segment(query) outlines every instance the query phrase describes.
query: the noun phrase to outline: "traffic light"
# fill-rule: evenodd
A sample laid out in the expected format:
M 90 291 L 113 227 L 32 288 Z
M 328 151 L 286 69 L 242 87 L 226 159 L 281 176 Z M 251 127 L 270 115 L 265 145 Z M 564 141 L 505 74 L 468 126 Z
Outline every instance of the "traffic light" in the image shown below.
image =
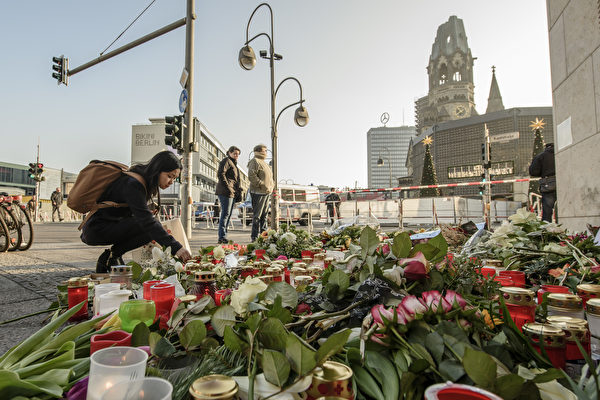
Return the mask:
M 36 163 L 29 163 L 29 167 L 30 167 L 28 171 L 29 172 L 29 176 L 31 179 L 35 179 Z
M 183 115 L 176 116 L 165 116 L 165 132 L 166 136 L 164 140 L 165 140 L 165 144 L 177 150 L 180 155 L 183 151 L 182 133 L 183 131 Z
M 37 163 L 36 166 L 36 175 L 41 176 L 44 171 L 43 168 L 43 164 L 41 163 Z
M 68 86 L 68 59 L 61 55 L 60 57 L 53 57 L 52 60 L 53 61 L 52 70 L 53 70 L 52 77 L 58 81 L 56 82 L 60 85 L 62 83 Z
M 483 142 L 481 145 L 481 157 L 482 161 L 486 162 L 485 161 L 485 145 Z
M 486 184 L 485 174 L 481 174 L 482 179 L 482 183 L 479 186 L 479 195 L 483 195 L 485 190 L 485 182 Z

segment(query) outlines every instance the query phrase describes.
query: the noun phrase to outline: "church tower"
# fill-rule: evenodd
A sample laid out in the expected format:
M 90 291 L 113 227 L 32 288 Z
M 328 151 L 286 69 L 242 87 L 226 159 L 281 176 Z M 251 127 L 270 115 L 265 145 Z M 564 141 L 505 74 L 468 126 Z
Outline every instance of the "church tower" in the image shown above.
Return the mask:
M 416 114 L 417 128 L 419 132 L 437 123 L 469 117 L 477 114 L 474 101 L 473 65 L 474 59 L 469 48 L 465 31 L 463 21 L 455 16 L 451 16 L 447 22 L 439 26 L 437 32 L 427 68 L 429 80 L 429 94 L 416 101 Z
M 492 65 L 492 78 L 488 100 L 488 106 L 487 104 L 486 114 L 497 111 L 501 111 L 505 109 L 503 103 L 498 84 L 496 79 L 495 72 L 496 67 Z

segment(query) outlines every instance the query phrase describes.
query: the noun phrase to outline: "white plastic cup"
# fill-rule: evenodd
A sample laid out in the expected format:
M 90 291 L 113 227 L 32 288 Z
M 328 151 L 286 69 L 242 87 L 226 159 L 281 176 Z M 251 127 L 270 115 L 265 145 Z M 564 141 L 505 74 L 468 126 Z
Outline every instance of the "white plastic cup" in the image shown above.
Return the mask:
M 130 290 L 114 290 L 100 296 L 99 309 L 99 315 L 104 315 L 112 311 L 119 310 L 120 304 L 128 300 L 132 293 Z
M 132 381 L 120 382 L 105 392 L 101 399 L 104 400 L 171 400 L 173 388 L 171 383 L 165 379 L 154 377 L 148 377 Z
M 94 316 L 100 315 L 99 311 L 100 309 L 100 297 L 104 294 L 120 289 L 120 283 L 105 283 L 103 284 L 99 284 L 95 285 L 94 289 L 93 312 Z
M 134 347 L 110 347 L 97 351 L 90 356 L 90 369 L 86 400 L 100 400 L 109 389 L 121 382 L 127 382 L 134 381 L 144 377 L 148 355 L 145 351 Z

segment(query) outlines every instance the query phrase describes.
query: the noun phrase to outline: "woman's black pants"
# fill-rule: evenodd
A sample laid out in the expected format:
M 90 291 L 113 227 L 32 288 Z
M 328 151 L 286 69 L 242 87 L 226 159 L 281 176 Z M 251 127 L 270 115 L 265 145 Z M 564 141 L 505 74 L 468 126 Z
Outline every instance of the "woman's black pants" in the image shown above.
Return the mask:
M 88 221 L 89 226 L 84 226 L 81 236 L 81 240 L 85 243 L 92 246 L 103 245 L 112 245 L 111 251 L 113 257 L 120 257 L 127 252 L 140 247 L 152 241 L 150 235 L 142 229 L 133 216 L 116 221 L 109 221 L 105 220 L 99 221 Z

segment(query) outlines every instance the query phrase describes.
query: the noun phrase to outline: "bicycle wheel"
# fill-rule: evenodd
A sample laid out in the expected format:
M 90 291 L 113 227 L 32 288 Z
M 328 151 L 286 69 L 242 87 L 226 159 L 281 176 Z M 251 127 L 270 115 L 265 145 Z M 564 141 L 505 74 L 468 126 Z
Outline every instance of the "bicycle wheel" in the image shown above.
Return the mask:
M 5 252 L 8 250 L 10 241 L 8 228 L 1 213 L 0 214 L 0 252 Z
M 9 205 L 4 204 L 0 209 L 2 211 L 4 220 L 8 228 L 9 234 L 9 246 L 8 251 L 14 251 L 18 249 L 21 243 L 21 230 L 19 222 L 17 218 L 14 213 L 13 208 Z
M 13 208 L 17 214 L 21 230 L 21 243 L 18 250 L 24 251 L 30 248 L 33 242 L 34 237 L 34 233 L 32 221 L 31 217 L 29 213 L 26 209 L 25 205 L 13 204 Z

